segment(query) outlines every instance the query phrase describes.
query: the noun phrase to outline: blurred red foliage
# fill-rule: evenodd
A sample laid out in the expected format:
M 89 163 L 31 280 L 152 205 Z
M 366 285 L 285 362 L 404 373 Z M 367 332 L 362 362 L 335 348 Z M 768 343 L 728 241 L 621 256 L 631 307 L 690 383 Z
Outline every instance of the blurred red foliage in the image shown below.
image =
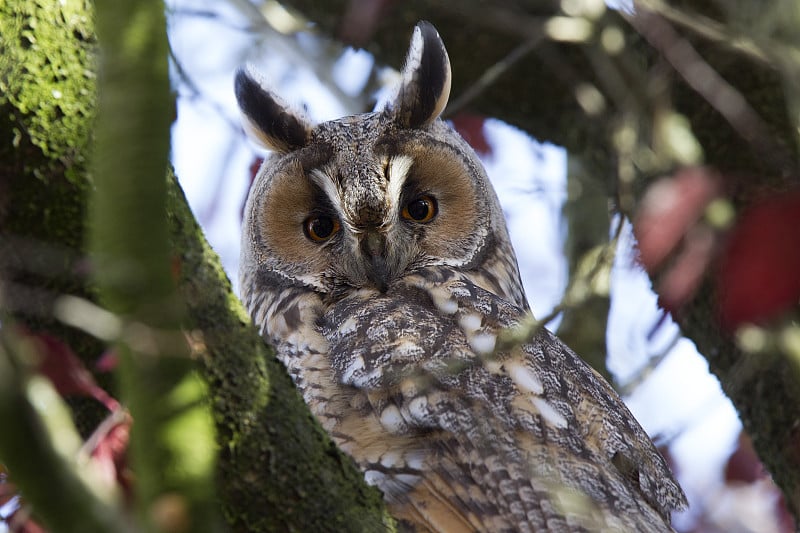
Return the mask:
M 713 170 L 702 167 L 691 167 L 680 171 L 670 178 L 660 179 L 649 188 L 641 202 L 641 207 L 634 221 L 634 231 L 638 241 L 639 257 L 642 264 L 649 273 L 654 274 L 671 253 L 676 250 L 688 233 L 702 218 L 707 206 L 720 192 L 720 178 Z
M 97 429 L 88 441 L 91 447 L 90 455 L 94 463 L 98 465 L 104 480 L 108 486 L 119 485 L 128 499 L 132 496 L 133 474 L 127 463 L 127 451 L 129 443 L 132 418 L 124 411 L 118 411 L 110 415 Z
M 453 127 L 479 155 L 486 155 L 491 153 L 492 149 L 485 136 L 484 129 L 485 117 L 480 115 L 465 113 L 459 113 L 451 119 Z
M 655 286 L 661 306 L 674 313 L 691 300 L 706 274 L 713 274 L 717 297 L 716 305 L 720 325 L 730 332 L 746 322 L 761 323 L 774 318 L 800 302 L 800 190 L 763 198 L 740 214 L 730 230 L 713 226 L 706 218 L 707 208 L 715 199 L 722 198 L 723 178 L 710 168 L 692 167 L 678 171 L 673 177 L 660 179 L 646 192 L 633 224 L 638 244 L 639 260 L 649 274 L 656 279 Z
M 760 201 L 741 214 L 738 222 L 732 231 L 722 252 L 717 273 L 717 291 L 720 296 L 719 309 L 721 324 L 730 331 L 744 323 L 761 323 L 775 317 L 800 302 L 800 189 L 788 193 L 769 197 Z
M 693 297 L 714 255 L 716 244 L 716 233 L 704 220 L 705 209 L 721 193 L 721 179 L 714 170 L 704 167 L 691 167 L 677 172 L 673 177 L 660 179 L 650 187 L 643 198 L 640 209 L 633 222 L 634 233 L 638 242 L 639 260 L 650 275 L 659 277 L 655 289 L 659 296 L 660 305 L 669 311 L 674 313 Z
M 38 364 L 38 371 L 52 382 L 58 392 L 63 396 L 86 396 L 94 398 L 111 411 L 119 410 L 120 406 L 118 401 L 113 398 L 97 384 L 94 378 L 70 347 L 58 339 L 47 334 L 37 334 L 28 337 L 37 344 L 39 354 L 41 358 Z

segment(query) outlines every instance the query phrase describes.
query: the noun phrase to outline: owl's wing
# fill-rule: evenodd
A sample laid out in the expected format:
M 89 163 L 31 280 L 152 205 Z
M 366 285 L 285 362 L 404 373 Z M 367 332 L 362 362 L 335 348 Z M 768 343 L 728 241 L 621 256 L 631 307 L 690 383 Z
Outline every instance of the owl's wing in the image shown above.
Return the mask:
M 421 531 L 670 531 L 668 514 L 686 501 L 660 454 L 611 387 L 553 335 L 543 330 L 532 342 L 492 357 L 479 356 L 475 348 L 483 348 L 503 328 L 515 325 L 524 312 L 457 274 L 438 270 L 433 284 L 430 273 L 393 290 L 392 297 L 363 293 L 336 303 L 320 321 L 320 329 L 330 344 L 334 373 L 364 420 L 350 423 L 352 430 L 375 434 L 367 451 L 358 448 L 359 436 L 346 435 L 351 453 L 365 471 L 367 479 L 382 488 L 394 514 Z

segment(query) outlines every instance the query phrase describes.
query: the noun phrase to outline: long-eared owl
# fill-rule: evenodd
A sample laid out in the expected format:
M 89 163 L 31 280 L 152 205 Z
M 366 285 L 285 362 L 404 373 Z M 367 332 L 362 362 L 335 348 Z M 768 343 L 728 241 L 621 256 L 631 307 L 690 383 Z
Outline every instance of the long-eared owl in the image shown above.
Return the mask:
M 273 152 L 258 173 L 247 202 L 243 230 L 240 277 L 243 299 L 264 338 L 274 345 L 314 415 L 337 444 L 361 467 L 367 482 L 380 488 L 393 515 L 409 530 L 445 532 L 490 531 L 670 531 L 670 512 L 686 503 L 665 462 L 613 389 L 555 336 L 543 329 L 528 343 L 495 347 L 499 334 L 529 316 L 516 259 L 496 195 L 476 154 L 440 117 L 450 92 L 450 62 L 435 27 L 422 21 L 415 28 L 396 94 L 381 111 L 315 124 L 288 108 L 247 69 L 239 70 L 234 84 L 247 131 Z

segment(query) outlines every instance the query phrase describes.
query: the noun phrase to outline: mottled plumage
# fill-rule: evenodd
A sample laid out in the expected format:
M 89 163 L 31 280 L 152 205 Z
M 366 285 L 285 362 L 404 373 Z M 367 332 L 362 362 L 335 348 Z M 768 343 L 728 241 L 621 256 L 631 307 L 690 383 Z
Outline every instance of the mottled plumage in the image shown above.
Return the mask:
M 434 27 L 420 22 L 415 31 L 397 93 L 384 110 L 315 125 L 289 110 L 247 71 L 238 73 L 235 87 L 248 131 L 276 153 L 265 162 L 250 192 L 243 229 L 241 283 L 244 301 L 265 338 L 274 344 L 308 405 L 335 442 L 359 464 L 368 482 L 380 488 L 394 516 L 414 531 L 668 531 L 671 510 L 685 506 L 685 498 L 658 452 L 612 388 L 558 339 L 544 329 L 530 343 L 495 352 L 496 337 L 528 316 L 528 307 L 500 206 L 480 162 L 465 142 L 438 118 L 447 101 L 450 83 L 449 59 Z

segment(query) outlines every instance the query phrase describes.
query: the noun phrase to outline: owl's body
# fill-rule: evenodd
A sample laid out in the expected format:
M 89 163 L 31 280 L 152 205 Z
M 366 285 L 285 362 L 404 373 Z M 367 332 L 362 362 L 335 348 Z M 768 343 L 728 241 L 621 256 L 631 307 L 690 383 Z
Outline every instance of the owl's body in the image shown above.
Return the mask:
M 244 223 L 241 282 L 244 301 L 265 338 L 273 343 L 313 413 L 338 445 L 359 464 L 367 481 L 381 489 L 391 511 L 404 525 L 416 531 L 669 531 L 669 513 L 686 502 L 662 458 L 611 387 L 555 337 L 543 329 L 530 343 L 495 352 L 496 336 L 528 315 L 516 260 L 496 196 L 477 157 L 461 138 L 438 118 L 449 94 L 449 61 L 437 32 L 424 22 L 415 30 L 398 94 L 385 110 L 313 126 L 285 108 L 244 70 L 237 77 L 237 95 L 249 130 L 267 146 L 279 152 L 266 161 L 250 193 Z

